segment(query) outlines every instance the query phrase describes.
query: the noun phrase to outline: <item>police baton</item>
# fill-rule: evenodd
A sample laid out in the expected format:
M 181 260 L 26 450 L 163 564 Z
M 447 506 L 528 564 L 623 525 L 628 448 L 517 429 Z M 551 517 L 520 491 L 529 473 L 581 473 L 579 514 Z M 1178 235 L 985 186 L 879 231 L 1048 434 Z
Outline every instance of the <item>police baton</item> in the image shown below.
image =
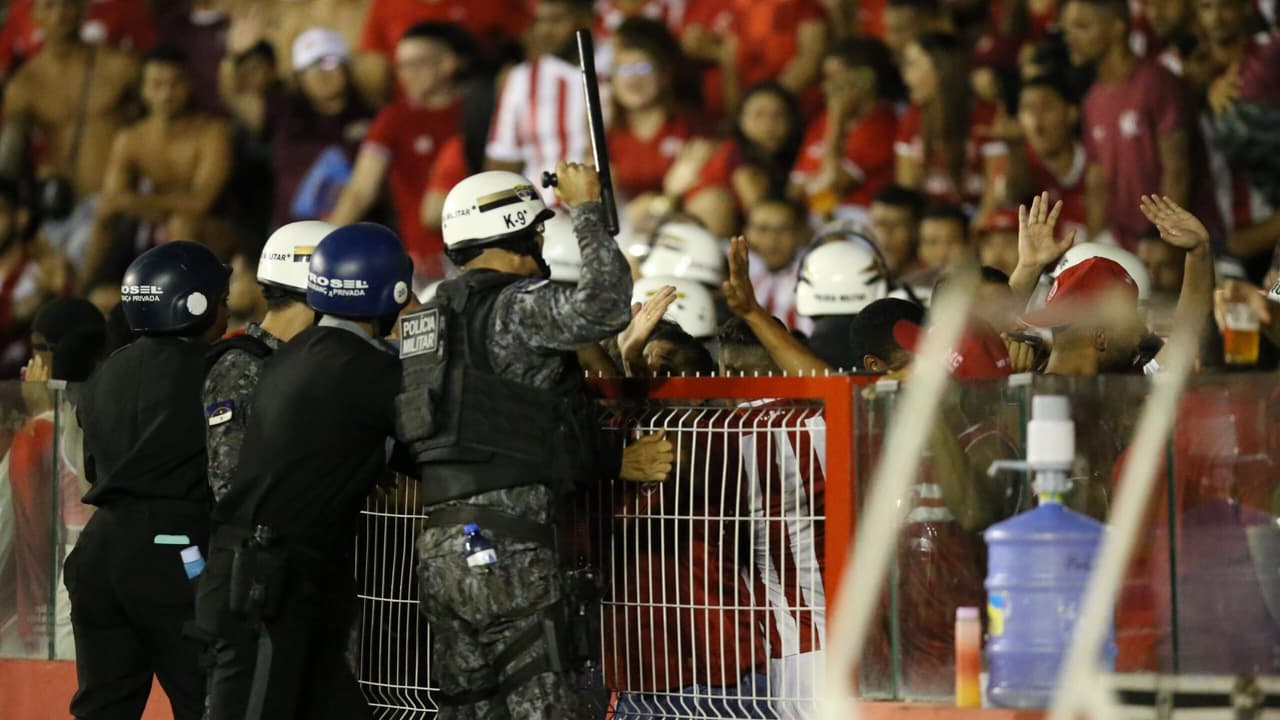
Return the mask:
M 589 130 L 591 134 L 594 165 L 598 174 L 602 200 L 606 214 L 606 228 L 611 236 L 615 236 L 620 232 L 617 208 L 611 178 L 609 159 L 597 76 L 594 59 L 594 46 L 592 34 L 587 30 L 578 30 L 576 36 L 588 115 Z M 558 178 L 554 172 L 542 172 L 541 183 L 545 189 L 558 185 Z

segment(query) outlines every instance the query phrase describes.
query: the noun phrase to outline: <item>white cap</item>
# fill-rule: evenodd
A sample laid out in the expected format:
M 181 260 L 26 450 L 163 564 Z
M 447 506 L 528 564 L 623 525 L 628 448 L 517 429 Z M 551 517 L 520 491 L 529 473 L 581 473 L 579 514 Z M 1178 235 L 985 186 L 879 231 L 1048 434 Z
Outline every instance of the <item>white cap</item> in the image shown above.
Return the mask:
M 453 249 L 485 245 L 500 241 L 520 233 L 553 217 L 555 213 L 548 209 L 531 181 L 517 173 L 502 171 L 487 171 L 468 177 L 453 187 L 446 197 L 442 211 L 442 233 L 446 248 Z
M 687 333 L 695 338 L 702 339 L 714 336 L 717 330 L 715 305 L 713 297 L 706 287 L 693 280 L 671 277 L 645 277 L 635 282 L 633 288 L 632 303 L 645 303 L 667 285 L 676 288 L 676 298 L 664 315 L 665 319 L 677 324 Z
M 544 223 L 542 254 L 544 260 L 551 269 L 550 279 L 555 282 L 576 283 L 580 280 L 582 261 L 580 247 L 570 218 L 561 211 Z
M 309 260 L 315 248 L 324 237 L 338 227 L 323 221 L 310 220 L 290 223 L 280 227 L 268 238 L 261 253 L 257 270 L 257 278 L 259 283 L 305 294 L 307 286 Z
M 837 240 L 817 246 L 806 255 L 798 278 L 796 290 L 796 312 L 803 316 L 814 317 L 856 314 L 870 303 L 888 296 L 889 288 L 885 270 L 876 251 L 869 243 L 852 240 Z
M 180 555 L 184 564 L 198 561 L 202 559 L 202 555 L 198 546 L 191 546 L 181 550 Z
M 1065 270 L 1090 258 L 1099 257 L 1114 261 L 1126 271 L 1134 281 L 1137 288 L 1139 301 L 1150 299 L 1151 281 L 1146 265 L 1134 254 L 1118 246 L 1095 242 L 1084 242 L 1075 245 L 1066 251 L 1051 273 L 1054 279 Z
M 316 27 L 304 31 L 295 38 L 292 45 L 292 67 L 295 72 L 299 72 L 326 58 L 337 58 L 345 62 L 350 56 L 350 50 L 346 39 L 339 33 L 331 29 Z
M 693 223 L 680 222 L 663 224 L 658 230 L 653 246 L 641 267 L 641 276 L 646 277 L 672 277 L 689 279 L 713 286 L 718 286 L 725 280 L 726 258 L 720 243 L 709 231 Z

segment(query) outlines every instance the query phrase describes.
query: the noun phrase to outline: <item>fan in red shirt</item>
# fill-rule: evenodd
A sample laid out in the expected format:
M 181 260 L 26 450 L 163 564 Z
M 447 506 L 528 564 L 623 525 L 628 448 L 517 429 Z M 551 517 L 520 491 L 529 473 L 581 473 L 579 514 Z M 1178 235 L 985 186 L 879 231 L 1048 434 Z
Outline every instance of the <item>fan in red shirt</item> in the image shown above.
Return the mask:
M 775 83 L 766 83 L 748 90 L 739 109 L 733 138 L 722 142 L 697 173 L 691 187 L 676 190 L 683 197 L 686 210 L 700 220 L 715 236 L 728 237 L 737 229 L 739 212 L 769 195 L 784 195 L 788 179 L 802 140 L 803 126 L 798 104 L 786 89 Z M 672 172 L 681 166 L 677 163 Z
M 1117 242 L 1131 251 L 1148 224 L 1136 201 L 1143 193 L 1158 193 L 1195 212 L 1212 231 L 1219 225 L 1206 173 L 1193 173 L 1204 150 L 1185 89 L 1176 77 L 1152 59 L 1136 60 L 1127 44 L 1128 11 L 1122 0 L 1071 0 L 1062 12 L 1065 37 L 1073 64 L 1096 64 L 1098 75 L 1083 102 L 1083 134 L 1088 163 L 1086 174 L 1086 208 L 1091 238 L 1109 230 Z
M 888 49 L 876 39 L 854 38 L 838 44 L 825 57 L 822 68 L 827 108 L 810 126 L 790 177 L 794 194 L 806 197 L 813 215 L 827 217 L 839 206 L 866 213 L 875 194 L 894 179 L 893 141 L 897 131 L 897 117 L 891 104 L 885 99 L 895 85 L 897 77 Z
M 613 121 L 608 137 L 615 187 L 624 197 L 635 198 L 651 193 L 661 193 L 664 178 L 693 129 L 689 114 L 681 109 L 688 93 L 681 93 L 676 77 L 681 68 L 682 55 L 678 42 L 661 22 L 644 18 L 631 18 L 622 23 L 616 34 L 616 54 L 611 80 L 612 96 L 614 103 Z
M 156 42 L 156 28 L 151 12 L 144 0 L 89 0 L 86 4 L 84 21 L 81 30 L 81 38 L 92 43 L 104 43 L 117 48 L 140 54 L 149 51 Z M 13 0 L 9 5 L 7 16 L 0 34 L 0 77 L 8 75 L 24 60 L 35 54 L 43 45 L 43 37 L 32 17 L 33 0 Z
M 905 48 L 902 61 L 903 78 L 908 88 L 912 105 L 900 121 L 895 146 L 897 184 L 920 191 L 933 200 L 957 203 L 981 204 L 982 208 L 992 208 L 1006 168 L 1007 148 L 989 135 L 997 114 L 996 108 L 989 103 L 972 99 L 964 54 L 955 36 L 927 32 Z
M 452 24 L 425 23 L 411 27 L 396 48 L 396 70 L 404 95 L 377 114 L 357 158 L 351 181 L 346 185 L 329 219 L 339 226 L 359 221 L 376 202 L 384 178 L 389 182 L 400 234 L 415 266 L 415 275 L 421 278 L 438 278 L 444 275 L 442 239 L 439 232 L 426 230 L 420 220 L 422 197 L 427 188 L 433 161 L 442 145 L 458 132 L 463 107 L 457 82 L 472 58 L 471 40 L 464 29 Z
M 1058 221 L 1063 224 L 1059 232 L 1064 235 L 1074 229 L 1083 230 L 1086 222 L 1084 191 L 1085 159 L 1084 149 L 1078 138 L 1079 109 L 1065 83 L 1055 78 L 1041 76 L 1025 81 L 1020 94 L 1018 119 L 1025 143 L 1010 143 L 1010 167 L 1009 200 L 1014 201 L 1048 192 L 1051 202 L 1063 201 L 1063 209 Z
M 360 44 L 361 50 L 373 52 L 393 61 L 398 44 L 408 30 L 419 23 L 452 23 L 462 26 L 478 41 L 480 50 L 487 55 L 495 55 L 503 46 L 513 43 L 524 32 L 530 17 L 528 4 L 522 0 L 490 0 L 463 2 L 436 0 L 373 0 L 368 13 Z
M 826 34 L 826 16 L 817 0 L 728 0 L 733 12 L 733 33 L 736 43 L 736 62 L 740 88 L 747 88 L 764 81 L 775 80 L 802 99 L 811 101 L 805 105 L 816 107 L 816 93 L 804 98 L 806 90 L 816 90 L 814 84 L 818 77 Z

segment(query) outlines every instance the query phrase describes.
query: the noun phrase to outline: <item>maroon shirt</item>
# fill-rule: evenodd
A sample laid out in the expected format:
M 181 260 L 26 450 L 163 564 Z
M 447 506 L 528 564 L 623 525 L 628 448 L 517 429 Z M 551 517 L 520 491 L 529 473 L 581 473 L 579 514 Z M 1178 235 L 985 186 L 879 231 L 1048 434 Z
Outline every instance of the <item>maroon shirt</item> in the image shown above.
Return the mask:
M 292 221 L 312 218 L 293 218 L 291 206 L 296 191 L 320 155 L 331 146 L 341 147 L 349 162 L 354 164 L 358 149 L 368 130 L 372 114 L 355 101 L 349 102 L 347 108 L 337 115 L 328 116 L 316 114 L 302 96 L 275 89 L 268 95 L 264 136 L 270 140 L 272 148 L 273 192 L 273 209 L 271 226 L 275 228 Z
M 1089 162 L 1098 164 L 1109 181 L 1110 202 L 1107 213 L 1107 226 L 1121 245 L 1130 250 L 1136 248 L 1137 240 L 1149 224 L 1139 209 L 1140 195 L 1160 192 L 1163 171 L 1158 144 L 1160 136 L 1178 129 L 1185 129 L 1197 134 L 1186 94 L 1178 79 L 1154 60 L 1138 60 L 1126 78 L 1118 83 L 1095 81 L 1085 98 L 1083 106 L 1083 130 L 1085 149 Z

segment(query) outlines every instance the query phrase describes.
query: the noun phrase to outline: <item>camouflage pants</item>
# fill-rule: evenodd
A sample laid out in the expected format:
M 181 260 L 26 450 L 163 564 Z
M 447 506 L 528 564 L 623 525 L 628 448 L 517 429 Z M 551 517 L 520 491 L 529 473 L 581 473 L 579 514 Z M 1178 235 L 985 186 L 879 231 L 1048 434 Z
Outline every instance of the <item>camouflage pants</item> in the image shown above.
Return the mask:
M 440 720 L 578 720 L 593 717 L 585 700 L 573 686 L 569 675 L 546 672 L 504 692 L 498 688 L 525 665 L 549 656 L 549 643 L 542 638 L 522 651 L 504 667 L 495 667 L 495 661 L 534 627 L 543 625 L 546 610 L 562 598 L 563 580 L 553 549 L 504 537 L 498 530 L 481 527 L 481 532 L 493 543 L 499 562 L 476 569 L 466 565 L 462 526 L 426 528 L 418 538 L 420 606 L 432 629 L 431 674 L 442 694 L 456 698 L 454 705 L 441 704 Z M 539 486 L 484 493 L 466 501 L 543 523 L 550 519 L 551 492 Z

